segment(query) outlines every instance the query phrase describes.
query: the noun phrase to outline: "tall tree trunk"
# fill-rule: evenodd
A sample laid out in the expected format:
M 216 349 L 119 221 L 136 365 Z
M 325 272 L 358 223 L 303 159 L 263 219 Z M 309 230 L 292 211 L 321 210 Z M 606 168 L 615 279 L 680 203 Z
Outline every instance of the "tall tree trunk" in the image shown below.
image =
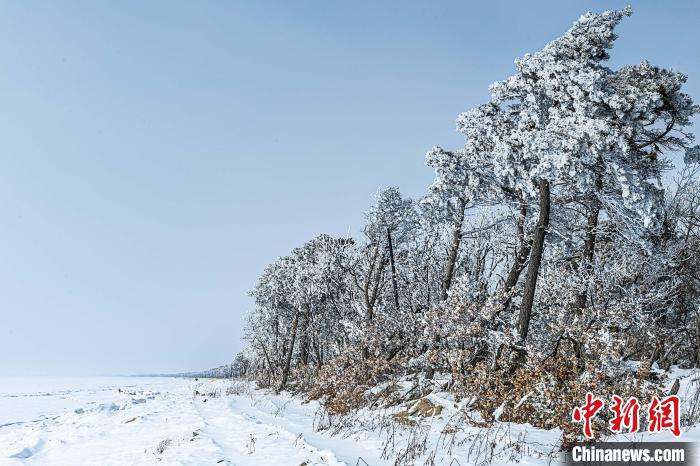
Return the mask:
M 504 285 L 503 290 L 506 296 L 500 311 L 506 310 L 510 306 L 511 298 L 510 293 L 516 285 L 530 253 L 532 244 L 532 240 L 525 237 L 525 224 L 527 212 L 527 206 L 521 193 L 518 193 L 518 198 L 519 214 L 517 224 L 517 236 L 518 250 L 512 266 L 506 279 Z
M 278 391 L 281 391 L 285 389 L 288 379 L 294 347 L 296 338 L 297 329 L 300 313 L 298 309 L 294 315 L 292 323 L 291 333 L 290 338 L 290 347 L 288 352 L 286 356 L 285 364 L 283 370 L 282 379 L 279 386 Z
M 308 343 L 307 328 L 308 330 L 308 316 L 305 312 L 301 317 L 301 332 L 299 341 L 300 359 L 300 364 L 307 365 L 309 360 Z
M 314 341 L 314 346 L 316 362 L 319 369 L 323 364 L 321 350 L 320 348 L 321 344 L 318 339 L 319 338 L 315 338 Z
M 694 367 L 700 368 L 700 318 L 696 319 L 695 340 L 694 338 L 693 359 Z
M 374 246 L 369 265 L 369 268 L 363 289 L 366 311 L 365 319 L 368 324 L 373 320 L 374 310 L 374 304 L 376 300 L 378 287 L 381 280 L 381 273 L 375 273 L 375 268 L 380 260 L 379 255 L 379 245 L 378 243 Z M 362 358 L 366 360 L 369 358 L 369 347 L 365 345 L 362 350 Z M 382 256 L 381 260 L 382 264 L 384 260 Z M 376 279 L 373 281 L 373 276 Z M 374 285 L 371 290 L 371 285 Z M 383 269 L 383 263 L 381 267 Z
M 592 269 L 592 260 L 593 262 L 597 230 L 599 218 L 600 206 L 595 200 L 591 207 L 587 218 L 586 233 L 584 244 L 584 248 L 581 260 L 582 272 L 589 273 Z M 577 314 L 581 314 L 586 305 L 587 297 L 587 292 L 585 289 L 578 293 L 575 299 L 575 304 L 574 309 Z
M 465 215 L 467 200 L 465 196 L 458 197 L 457 214 L 452 229 L 452 239 L 445 269 L 441 285 L 440 301 L 443 302 L 448 298 L 448 294 L 452 284 L 462 237 L 462 232 Z M 435 367 L 431 364 L 427 364 L 426 369 L 426 379 L 432 379 L 435 372 Z M 440 338 L 439 334 L 435 333 L 432 340 L 432 350 L 436 351 L 440 343 Z
M 373 249 L 373 253 L 369 262 L 369 268 L 363 288 L 363 293 L 368 317 L 368 321 L 372 319 L 373 315 L 375 296 L 374 290 L 376 286 L 371 290 L 370 288 L 373 283 L 373 276 L 377 262 L 379 259 L 379 244 L 376 244 Z
M 583 253 L 581 259 L 580 267 L 582 268 L 581 272 L 587 274 L 591 271 L 593 263 L 593 256 L 595 249 L 596 230 L 598 229 L 598 217 L 600 213 L 600 206 L 595 200 L 588 213 L 588 217 L 586 223 L 586 238 L 583 243 Z M 574 310 L 577 314 L 581 314 L 586 306 L 586 300 L 588 296 L 586 289 L 576 294 L 574 302 Z
M 453 280 L 456 264 L 461 243 L 463 225 L 464 221 L 466 205 L 467 201 L 465 195 L 458 198 L 457 214 L 452 229 L 452 239 L 443 278 L 441 285 L 441 301 L 446 300 Z
M 387 234 L 389 253 L 392 275 L 393 292 L 394 294 L 395 308 L 397 312 L 400 310 L 399 299 L 399 294 L 397 280 L 396 270 L 392 238 L 391 231 L 387 228 Z
M 550 203 L 550 186 L 547 180 L 543 179 L 539 181 L 540 209 L 537 224 L 534 231 L 530 257 L 526 275 L 522 301 L 518 322 L 518 327 L 520 339 L 523 340 L 527 337 L 536 288 L 537 281 L 545 245 L 545 241 L 546 231 L 549 225 Z

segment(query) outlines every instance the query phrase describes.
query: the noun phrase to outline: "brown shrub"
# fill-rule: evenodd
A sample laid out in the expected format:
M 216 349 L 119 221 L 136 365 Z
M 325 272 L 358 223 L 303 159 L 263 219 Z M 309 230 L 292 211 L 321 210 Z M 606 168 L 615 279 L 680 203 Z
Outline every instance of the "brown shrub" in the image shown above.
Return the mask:
M 372 401 L 366 394 L 368 390 L 389 379 L 398 372 L 401 366 L 398 359 L 390 362 L 380 358 L 363 360 L 349 356 L 341 356 L 322 367 L 316 376 L 308 393 L 309 399 L 319 399 L 323 401 L 326 408 L 331 414 L 346 414 L 351 411 L 358 409 Z M 391 391 L 387 391 L 387 396 L 391 395 Z
M 657 384 L 638 378 L 631 370 L 611 376 L 593 364 L 588 364 L 582 372 L 580 360 L 573 356 L 561 355 L 541 361 L 533 360 L 522 361 L 504 354 L 499 358 L 497 368 L 484 362 L 477 363 L 469 373 L 453 373 L 453 391 L 458 398 L 475 397 L 471 406 L 478 411 L 484 420 L 492 422 L 495 412 L 501 408 L 500 420 L 505 422 L 526 423 L 543 429 L 561 428 L 564 435 L 562 443 L 566 446 L 580 439 L 581 426 L 571 420 L 573 408 L 585 403 L 586 393 L 590 392 L 607 402 L 595 419 L 594 432 L 598 438 L 608 434 L 607 422 L 610 418 L 609 403 L 614 394 L 626 399 L 635 395 L 643 406 L 651 396 L 661 394 L 661 387 Z

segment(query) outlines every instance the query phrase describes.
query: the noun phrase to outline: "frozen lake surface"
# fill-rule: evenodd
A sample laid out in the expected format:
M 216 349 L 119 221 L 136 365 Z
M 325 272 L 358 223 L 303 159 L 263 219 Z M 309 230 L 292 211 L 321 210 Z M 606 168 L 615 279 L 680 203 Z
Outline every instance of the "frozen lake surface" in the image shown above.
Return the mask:
M 313 422 L 317 404 L 305 404 L 287 395 L 277 395 L 263 391 L 254 391 L 250 383 L 215 380 L 197 380 L 176 378 L 106 377 L 89 378 L 3 377 L 0 381 L 0 465 L 67 465 L 97 464 L 101 465 L 168 464 L 289 465 L 312 464 L 335 465 L 348 464 L 337 459 L 335 451 L 341 452 L 350 463 L 360 449 L 356 442 L 333 438 L 314 432 Z M 314 445 L 307 441 L 306 436 L 314 439 Z
M 171 378 L 111 377 L 0 377 L 0 426 L 22 422 L 37 421 L 58 416 L 74 410 L 109 401 L 120 388 L 124 390 L 139 387 L 155 390 L 166 390 L 183 384 L 183 380 Z

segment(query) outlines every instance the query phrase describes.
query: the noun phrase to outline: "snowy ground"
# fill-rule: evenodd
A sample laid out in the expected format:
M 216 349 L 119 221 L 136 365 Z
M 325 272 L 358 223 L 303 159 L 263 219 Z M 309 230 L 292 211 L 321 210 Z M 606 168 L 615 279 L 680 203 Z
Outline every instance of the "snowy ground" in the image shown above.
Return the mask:
M 55 381 L 37 390 L 22 393 L 0 386 L 0 465 L 40 464 L 63 465 L 94 464 L 200 464 L 257 465 L 391 465 L 398 456 L 410 461 L 415 455 L 420 465 L 430 458 L 437 464 L 474 464 L 489 461 L 493 464 L 550 464 L 559 434 L 520 425 L 500 424 L 490 429 L 471 427 L 455 421 L 456 405 L 449 397 L 430 395 L 431 401 L 446 407 L 442 413 L 415 426 L 405 426 L 389 421 L 391 412 L 377 421 L 378 411 L 360 413 L 354 419 L 345 419 L 342 429 L 336 421 L 319 415 L 317 404 L 252 388 L 249 384 L 223 381 L 195 381 L 182 379 L 95 379 L 61 384 Z M 10 398 L 18 399 L 24 415 L 4 411 Z M 27 419 L 32 399 L 41 407 L 34 409 L 35 418 Z

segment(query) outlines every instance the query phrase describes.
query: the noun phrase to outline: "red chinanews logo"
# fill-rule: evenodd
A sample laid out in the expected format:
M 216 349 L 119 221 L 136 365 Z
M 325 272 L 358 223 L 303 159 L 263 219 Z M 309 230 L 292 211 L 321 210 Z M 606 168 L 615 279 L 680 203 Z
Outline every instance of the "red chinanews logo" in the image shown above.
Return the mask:
M 678 395 L 671 395 L 660 400 L 657 396 L 652 397 L 651 402 L 646 411 L 648 423 L 647 432 L 659 432 L 663 430 L 668 430 L 676 437 L 680 437 L 680 401 Z M 613 412 L 613 416 L 609 423 L 610 430 L 615 433 L 620 433 L 624 429 L 630 433 L 638 432 L 640 428 L 640 412 L 641 406 L 637 398 L 632 397 L 625 402 L 621 397 L 614 395 L 609 409 Z M 586 396 L 585 405 L 575 407 L 572 413 L 572 420 L 577 423 L 583 423 L 583 433 L 586 438 L 590 439 L 594 438 L 592 424 L 593 419 L 605 405 L 604 401 L 589 392 Z

